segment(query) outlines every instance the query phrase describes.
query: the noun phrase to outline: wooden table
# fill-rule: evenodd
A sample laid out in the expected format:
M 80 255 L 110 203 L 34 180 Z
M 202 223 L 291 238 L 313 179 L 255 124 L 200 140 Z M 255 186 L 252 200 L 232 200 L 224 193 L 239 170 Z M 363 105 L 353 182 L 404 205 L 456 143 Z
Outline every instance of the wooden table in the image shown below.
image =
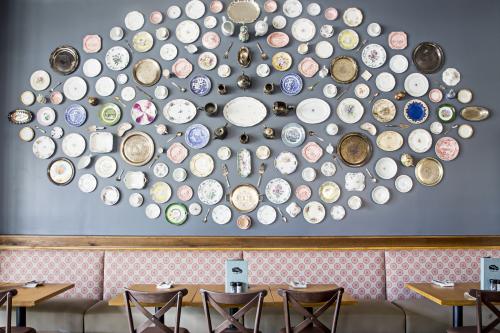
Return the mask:
M 330 290 L 338 288 L 338 286 L 334 284 L 309 284 L 306 289 L 294 289 L 285 284 L 282 285 L 269 285 L 275 304 L 282 306 L 283 304 L 283 299 L 278 293 L 278 289 L 286 289 L 302 291 L 311 292 Z M 358 303 L 350 294 L 344 293 L 342 297 L 341 305 L 352 305 Z M 314 305 L 309 307 L 315 307 Z
M 50 299 L 70 289 L 74 288 L 74 284 L 64 284 L 48 283 L 35 288 L 25 288 L 23 283 L 0 283 L 0 289 L 16 289 L 18 293 L 12 300 L 12 304 L 16 309 L 16 326 L 21 327 L 26 326 L 26 308 L 35 306 L 46 300 Z
M 192 305 L 192 301 L 195 295 L 198 293 L 199 287 L 198 285 L 189 284 L 181 285 L 174 285 L 174 287 L 170 289 L 160 289 L 156 288 L 156 285 L 150 284 L 133 284 L 128 287 L 128 289 L 145 292 L 149 292 L 172 291 L 177 291 L 184 288 L 188 290 L 188 294 L 182 298 L 182 304 L 188 306 Z M 124 294 L 119 294 L 109 300 L 108 303 L 111 306 L 118 306 L 122 307 L 126 305 Z M 143 304 L 144 306 L 155 307 L 160 307 L 165 304 Z
M 475 306 L 476 301 L 465 297 L 464 293 L 468 292 L 471 289 L 480 289 L 480 283 L 473 282 L 471 283 L 455 283 L 455 287 L 440 287 L 430 283 L 409 283 L 405 285 L 405 287 L 442 306 L 452 306 L 453 310 L 453 327 L 459 327 L 463 326 L 463 306 Z

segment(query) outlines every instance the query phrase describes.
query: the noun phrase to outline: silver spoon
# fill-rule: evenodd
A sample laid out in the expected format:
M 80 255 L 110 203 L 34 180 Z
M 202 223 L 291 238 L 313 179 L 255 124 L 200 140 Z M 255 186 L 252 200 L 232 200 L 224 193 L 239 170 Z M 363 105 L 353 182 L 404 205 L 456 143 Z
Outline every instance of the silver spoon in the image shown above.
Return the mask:
M 46 131 L 38 126 L 35 126 L 36 129 L 45 134 L 46 132 Z
M 371 99 L 369 100 L 369 104 L 371 104 L 375 98 L 379 95 L 379 92 L 375 92 Z
M 386 124 L 383 126 L 388 127 L 394 127 L 398 128 L 405 129 L 410 127 L 410 125 L 406 124 Z
M 346 93 L 350 90 L 352 84 L 350 84 L 347 88 L 340 93 L 336 98 L 337 100 L 339 99 Z
M 224 53 L 224 59 L 228 59 L 229 55 L 229 52 L 233 44 L 233 42 L 231 42 L 228 48 Z
M 230 188 L 230 184 L 228 176 L 229 172 L 226 164 L 223 164 L 222 169 L 222 174 L 225 178 L 228 190 Z
M 180 86 L 174 82 L 171 82 L 173 86 L 180 90 L 180 92 L 184 93 L 186 92 L 186 88 Z
M 183 134 L 183 132 L 179 132 L 181 131 L 177 132 L 174 136 L 167 140 L 167 143 L 171 142 L 173 140 L 178 137 L 182 136 Z
M 317 135 L 314 131 L 308 131 L 308 133 L 310 136 L 314 136 L 315 137 L 322 142 L 325 142 L 325 140 Z
M 267 60 L 268 58 L 268 57 L 267 53 L 264 52 L 260 44 L 260 43 L 257 42 L 257 46 L 260 52 L 261 58 L 263 60 Z
M 211 209 L 212 208 L 209 208 L 203 220 L 204 223 L 207 223 L 208 221 L 208 217 L 210 213 Z
M 286 216 L 284 216 L 280 208 L 278 206 L 277 209 L 284 223 L 287 223 L 288 222 Z
M 157 150 L 157 154 L 153 159 L 150 165 L 149 164 L 149 168 L 152 168 L 153 164 L 160 158 L 160 156 L 164 151 L 165 150 L 161 147 L 160 146 Z
M 376 183 L 377 181 L 377 180 L 371 173 L 368 168 L 365 168 L 365 170 L 368 175 L 371 179 L 372 182 Z
M 151 100 L 153 100 L 153 97 L 144 90 L 138 86 L 136 84 L 136 89 L 143 93 L 145 95 Z
M 121 106 L 125 108 L 127 107 L 126 104 L 124 104 L 120 97 L 116 96 L 114 96 L 114 98 Z
M 355 52 L 358 52 L 367 42 L 366 38 L 365 40 L 362 41 L 358 47 Z
M 122 169 L 119 175 L 115 178 L 116 180 L 116 181 L 120 182 L 124 172 L 124 169 Z
M 307 90 L 312 91 L 316 88 L 315 87 L 319 84 L 319 81 L 307 87 Z
M 50 89 L 50 92 L 52 92 L 58 87 L 62 84 L 62 82 L 58 82 L 55 86 Z
M 446 135 L 449 131 L 458 127 L 460 125 L 456 124 L 448 128 L 447 129 L 443 134 L 444 135 Z

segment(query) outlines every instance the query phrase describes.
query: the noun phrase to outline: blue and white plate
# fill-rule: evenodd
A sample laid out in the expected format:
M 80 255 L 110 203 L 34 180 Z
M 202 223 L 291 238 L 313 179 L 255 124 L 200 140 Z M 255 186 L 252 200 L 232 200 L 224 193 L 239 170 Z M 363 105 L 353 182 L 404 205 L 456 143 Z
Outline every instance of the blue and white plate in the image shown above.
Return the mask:
M 194 77 L 193 77 L 190 83 L 190 90 L 195 94 L 199 96 L 204 96 L 208 94 L 210 92 L 212 85 L 211 81 L 209 77 L 205 75 L 198 75 Z
M 404 108 L 404 116 L 410 123 L 415 124 L 421 124 L 427 119 L 429 115 L 429 111 L 428 107 L 424 101 L 418 99 L 414 99 L 407 102 Z
M 283 77 L 280 84 L 282 92 L 287 95 L 292 96 L 298 95 L 302 90 L 303 88 L 303 81 L 301 77 L 297 74 L 293 73 L 292 74 L 288 74 L 284 76 Z
M 185 141 L 188 146 L 194 149 L 201 149 L 205 147 L 208 143 L 210 139 L 210 133 L 207 127 L 201 124 L 194 124 L 187 128 L 185 135 Z
M 306 138 L 306 133 L 304 127 L 297 123 L 290 123 L 285 125 L 281 133 L 281 137 L 284 144 L 289 147 L 298 147 L 303 144 Z
M 71 104 L 65 111 L 65 119 L 67 123 L 71 126 L 78 127 L 82 126 L 85 122 L 87 118 L 87 113 L 84 107 L 78 104 Z

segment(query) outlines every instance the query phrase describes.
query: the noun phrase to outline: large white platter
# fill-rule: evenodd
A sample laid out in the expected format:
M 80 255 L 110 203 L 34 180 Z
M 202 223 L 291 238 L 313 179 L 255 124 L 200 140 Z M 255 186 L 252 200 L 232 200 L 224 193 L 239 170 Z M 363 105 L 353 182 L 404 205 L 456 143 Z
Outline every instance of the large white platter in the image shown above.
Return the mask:
M 257 125 L 265 119 L 267 115 L 267 110 L 264 104 L 258 100 L 254 98 L 250 97 L 237 97 L 227 103 L 224 107 L 223 113 L 226 120 L 232 124 L 239 127 L 251 127 Z
M 318 98 L 310 98 L 306 99 L 299 103 L 296 109 L 296 114 L 299 119 L 303 122 L 307 124 L 318 124 L 323 122 L 328 119 L 331 113 L 330 105 L 326 102 Z

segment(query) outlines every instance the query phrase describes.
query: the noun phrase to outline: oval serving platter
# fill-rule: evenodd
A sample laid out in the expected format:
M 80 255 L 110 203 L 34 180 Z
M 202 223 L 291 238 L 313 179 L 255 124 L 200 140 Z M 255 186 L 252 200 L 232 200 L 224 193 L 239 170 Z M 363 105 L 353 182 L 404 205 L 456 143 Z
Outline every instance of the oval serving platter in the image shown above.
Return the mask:
M 258 100 L 254 98 L 250 97 L 238 97 L 228 102 L 224 107 L 223 112 L 224 118 L 232 124 L 239 127 L 252 127 L 260 123 L 266 118 L 267 114 L 267 110 L 264 104 Z
M 393 131 L 384 131 L 377 136 L 376 143 L 379 148 L 385 151 L 392 152 L 390 151 L 395 151 L 399 149 L 403 146 L 404 142 L 404 138 L 403 137 L 400 133 Z

